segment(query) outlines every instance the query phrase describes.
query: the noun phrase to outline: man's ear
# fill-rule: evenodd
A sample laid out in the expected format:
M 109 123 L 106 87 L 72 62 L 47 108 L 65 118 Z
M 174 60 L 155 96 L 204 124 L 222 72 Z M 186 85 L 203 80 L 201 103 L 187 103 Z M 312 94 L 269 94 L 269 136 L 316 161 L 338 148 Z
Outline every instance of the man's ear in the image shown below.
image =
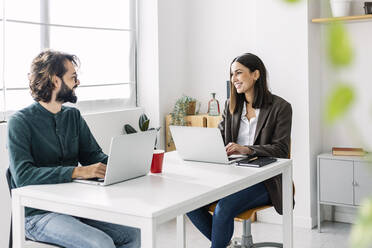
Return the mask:
M 61 80 L 58 76 L 54 75 L 52 77 L 52 83 L 54 84 L 55 88 L 58 88 L 61 83 Z

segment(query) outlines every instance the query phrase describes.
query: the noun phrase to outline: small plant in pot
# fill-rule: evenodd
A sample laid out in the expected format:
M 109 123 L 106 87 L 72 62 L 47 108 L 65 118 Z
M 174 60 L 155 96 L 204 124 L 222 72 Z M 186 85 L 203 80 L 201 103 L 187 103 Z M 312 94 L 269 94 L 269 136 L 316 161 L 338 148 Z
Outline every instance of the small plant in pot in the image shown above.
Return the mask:
M 188 115 L 195 115 L 196 99 L 193 98 L 185 95 L 184 95 L 176 101 L 175 105 L 171 114 L 172 119 L 171 124 L 174 125 L 184 126 L 186 125 L 185 116 Z
M 161 128 L 162 127 L 154 128 L 149 128 L 150 119 L 145 115 L 147 114 L 142 114 L 139 118 L 139 127 L 142 132 L 150 130 L 156 130 L 158 133 Z M 129 124 L 125 124 L 123 129 L 123 133 L 125 134 L 137 133 L 137 130 L 134 128 Z M 156 138 L 154 149 L 156 149 L 157 144 L 157 140 Z

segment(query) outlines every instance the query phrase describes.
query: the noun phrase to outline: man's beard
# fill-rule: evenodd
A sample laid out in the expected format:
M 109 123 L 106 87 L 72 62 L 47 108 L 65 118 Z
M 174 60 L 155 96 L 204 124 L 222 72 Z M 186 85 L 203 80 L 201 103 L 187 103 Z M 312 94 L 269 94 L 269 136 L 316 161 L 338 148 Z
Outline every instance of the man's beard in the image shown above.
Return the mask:
M 67 102 L 76 103 L 77 101 L 77 97 L 74 92 L 73 89 L 68 88 L 68 87 L 62 79 L 62 82 L 60 90 L 57 94 L 56 99 L 56 101 L 64 103 Z

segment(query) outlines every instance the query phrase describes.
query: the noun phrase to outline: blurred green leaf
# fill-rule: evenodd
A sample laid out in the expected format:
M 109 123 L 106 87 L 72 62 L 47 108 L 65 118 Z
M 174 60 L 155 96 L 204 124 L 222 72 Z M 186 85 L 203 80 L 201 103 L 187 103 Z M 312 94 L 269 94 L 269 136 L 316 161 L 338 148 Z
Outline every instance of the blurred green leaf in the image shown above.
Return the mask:
M 368 152 L 365 157 L 365 160 L 370 163 L 372 163 L 372 153 L 370 152 Z M 370 171 L 372 171 L 372 165 L 370 166 L 369 167 Z
M 292 3 L 300 2 L 302 0 L 284 0 L 285 2 Z
M 327 49 L 330 61 L 336 67 L 349 65 L 352 61 L 353 57 L 353 52 L 349 38 L 348 34 L 343 24 L 339 22 L 334 22 L 329 25 L 327 30 L 328 40 Z
M 335 88 L 333 89 L 328 97 L 326 105 L 325 114 L 325 119 L 327 123 L 331 124 L 336 120 L 344 115 L 350 107 L 355 99 L 355 96 L 354 89 L 350 86 L 346 84 L 337 84 Z
M 353 227 L 352 229 L 351 236 L 351 247 L 354 248 L 368 248 L 372 243 L 372 199 L 367 199 L 362 202 L 362 203 L 361 207 L 360 207 L 356 223 Z

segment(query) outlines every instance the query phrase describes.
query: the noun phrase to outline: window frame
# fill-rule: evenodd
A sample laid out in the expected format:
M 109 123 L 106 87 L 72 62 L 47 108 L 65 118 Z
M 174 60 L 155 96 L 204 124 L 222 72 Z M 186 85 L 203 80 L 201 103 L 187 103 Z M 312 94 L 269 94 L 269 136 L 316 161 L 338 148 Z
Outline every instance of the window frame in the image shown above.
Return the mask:
M 130 28 L 116 28 L 92 26 L 68 25 L 49 23 L 49 14 L 50 10 L 49 5 L 49 0 L 40 0 L 40 22 L 26 21 L 6 18 L 6 2 L 11 0 L 0 0 L 2 3 L 2 18 L 0 15 L 0 20 L 2 27 L 2 46 L 0 49 L 2 52 L 2 65 L 0 69 L 2 72 L 0 80 L 2 88 L 0 92 L 3 98 L 0 107 L 2 104 L 4 108 L 0 108 L 0 122 L 6 122 L 12 114 L 19 110 L 9 110 L 6 108 L 7 102 L 7 90 L 29 90 L 29 87 L 6 87 L 5 72 L 5 66 L 6 62 L 5 57 L 6 39 L 5 35 L 6 27 L 6 23 L 20 23 L 32 25 L 38 25 L 40 28 L 40 51 L 41 51 L 50 47 L 50 27 L 55 27 L 72 28 L 88 30 L 91 29 L 95 30 L 129 32 L 130 37 L 131 37 L 129 46 L 130 58 L 131 61 L 129 67 L 130 79 L 128 82 L 110 83 L 101 83 L 80 85 L 79 87 L 83 88 L 122 85 L 130 85 L 130 98 L 112 98 L 101 100 L 81 100 L 74 104 L 67 103 L 67 105 L 74 106 L 80 109 L 82 113 L 105 112 L 109 112 L 115 110 L 129 109 L 134 107 L 138 107 L 138 67 L 137 55 L 138 53 L 138 0 L 128 0 L 130 8 L 129 12 L 130 16 Z M 92 106 L 101 106 L 97 111 L 92 111 Z

